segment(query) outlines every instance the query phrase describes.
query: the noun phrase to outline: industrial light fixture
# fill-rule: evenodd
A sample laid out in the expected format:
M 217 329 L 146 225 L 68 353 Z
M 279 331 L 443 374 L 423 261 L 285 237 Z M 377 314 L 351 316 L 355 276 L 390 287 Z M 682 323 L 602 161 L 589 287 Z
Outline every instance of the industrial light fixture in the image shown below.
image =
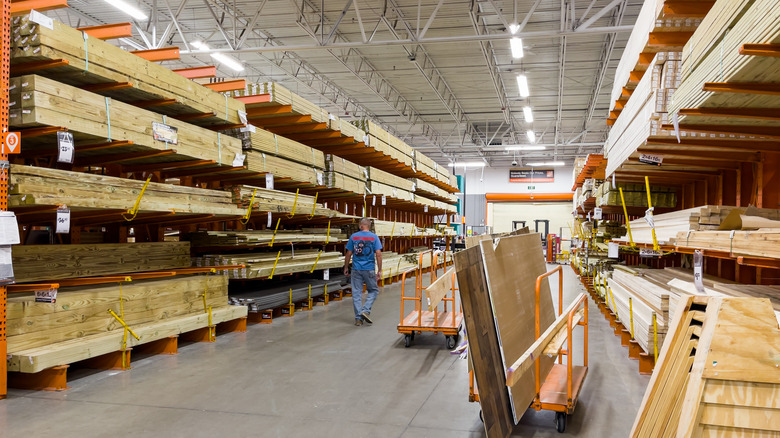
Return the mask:
M 511 23 L 508 28 L 510 32 L 512 35 L 516 34 L 520 27 L 519 24 L 515 23 Z
M 211 57 L 225 66 L 237 72 L 242 72 L 244 69 L 243 65 L 237 60 L 227 55 L 220 53 L 213 53 L 209 55 L 212 56 Z M 194 41 L 191 43 L 196 49 L 203 50 L 209 50 L 209 46 L 201 41 Z
M 107 3 L 125 13 L 138 20 L 144 20 L 148 18 L 148 17 L 144 12 L 122 0 L 105 0 Z
M 510 151 L 539 151 L 544 150 L 547 148 L 543 145 L 517 145 L 515 146 L 507 146 L 506 145 L 505 150 Z
M 483 161 L 476 161 L 474 162 L 464 162 L 448 163 L 448 167 L 485 167 L 486 163 Z
M 536 138 L 535 134 L 533 130 L 527 130 L 526 133 L 526 135 L 530 143 L 534 143 L 536 142 Z
M 512 37 L 510 40 L 510 44 L 512 56 L 514 59 L 518 59 L 522 58 L 524 54 L 523 49 L 522 39 L 518 37 Z
M 530 106 L 527 106 L 523 107 L 524 118 L 526 123 L 532 123 L 534 119 L 533 120 L 533 115 L 532 110 Z
M 518 74 L 517 77 L 517 81 L 519 92 L 522 98 L 523 97 L 529 97 L 530 93 L 527 78 L 524 74 Z
M 525 163 L 529 166 L 535 166 L 533 167 L 540 166 L 561 166 L 565 165 L 565 163 L 560 161 L 554 161 L 552 162 L 535 162 Z

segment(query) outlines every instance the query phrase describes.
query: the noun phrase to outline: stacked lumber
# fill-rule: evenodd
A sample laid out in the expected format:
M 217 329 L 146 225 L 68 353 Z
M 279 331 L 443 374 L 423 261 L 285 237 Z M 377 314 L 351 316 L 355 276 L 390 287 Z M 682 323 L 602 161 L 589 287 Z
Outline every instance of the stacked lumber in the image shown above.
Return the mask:
M 399 177 L 374 167 L 367 167 L 366 172 L 369 183 L 372 187 L 374 183 L 378 183 L 395 188 L 410 193 L 414 191 L 414 183 L 407 179 Z
M 712 82 L 725 83 L 765 83 L 770 87 L 780 81 L 780 58 L 769 56 L 753 56 L 740 54 L 743 44 L 780 44 L 780 13 L 774 0 L 738 1 L 719 0 L 686 45 L 683 54 L 683 83 L 673 96 L 670 112 L 679 112 L 681 124 L 778 126 L 776 119 L 769 117 L 742 118 L 725 115 L 687 114 L 682 109 L 717 108 L 779 108 L 780 104 L 774 95 L 759 93 L 723 93 L 703 91 L 704 84 Z
M 326 208 L 320 203 L 314 203 L 315 197 L 303 194 L 299 194 L 283 191 L 269 189 L 246 185 L 236 185 L 232 186 L 225 186 L 224 189 L 232 193 L 233 201 L 242 209 L 247 209 L 254 198 L 253 207 L 253 211 L 278 213 L 283 214 L 316 215 L 314 216 L 334 217 L 343 216 L 339 212 Z
M 335 172 L 325 172 L 325 187 L 336 189 L 360 195 L 364 195 L 366 192 L 366 183 L 364 178 L 354 178 L 347 175 Z
M 427 252 L 427 248 L 423 248 L 425 250 L 401 254 L 389 251 L 383 251 L 382 255 L 383 261 L 383 267 L 380 279 L 385 279 L 400 275 L 408 271 L 416 269 L 419 267 L 426 269 L 432 266 L 432 258 L 430 252 Z M 437 265 L 440 266 L 445 262 L 450 264 L 453 260 L 453 253 L 451 252 L 440 252 L 437 257 Z
M 630 436 L 654 438 L 689 436 L 743 437 L 748 436 L 776 436 L 780 428 L 777 420 L 780 416 L 778 369 L 780 365 L 780 329 L 767 299 L 744 298 L 688 297 L 681 304 L 680 309 L 672 324 L 634 423 Z
M 322 152 L 300 143 L 259 128 L 249 134 L 251 150 L 271 155 L 311 167 L 321 170 L 325 169 L 325 158 Z
M 143 159 L 123 158 L 122 163 L 139 163 L 190 160 L 211 160 L 220 165 L 230 165 L 236 156 L 241 153 L 241 142 L 237 139 L 149 111 L 37 75 L 29 75 L 11 79 L 9 126 L 15 129 L 46 126 L 65 127 L 73 134 L 76 141 L 75 163 L 79 165 L 79 159 L 97 155 L 102 156 L 133 152 L 175 150 L 175 154 Z M 178 143 L 172 144 L 154 138 L 153 123 L 163 124 L 178 129 Z M 107 140 L 131 141 L 132 145 L 114 148 L 106 148 L 89 151 L 79 151 L 79 143 L 101 143 Z M 25 141 L 25 148 L 32 151 L 36 148 L 51 149 L 52 139 L 37 140 L 33 138 Z
M 84 277 L 111 275 L 182 268 L 190 267 L 190 245 L 186 242 L 161 242 L 155 243 L 105 244 L 34 245 L 16 245 L 11 248 L 16 283 Z
M 231 96 L 237 97 L 242 96 L 269 95 L 269 103 L 252 104 L 253 107 L 291 105 L 292 109 L 292 113 L 302 115 L 312 115 L 312 121 L 324 123 L 329 121 L 329 113 L 321 107 L 298 95 L 278 83 L 268 82 L 264 83 L 251 83 L 247 84 L 244 90 L 239 90 L 227 93 Z
M 745 256 L 775 258 L 780 258 L 780 227 L 756 231 L 696 231 L 689 233 L 677 233 L 676 240 L 678 245 L 695 248 L 706 248 L 710 250 L 726 252 L 738 256 Z
M 336 237 L 327 235 L 319 232 L 312 234 L 300 231 L 278 230 L 275 234 L 273 229 L 266 230 L 226 231 L 213 231 L 189 233 L 182 237 L 182 239 L 191 242 L 192 248 L 196 249 L 204 247 L 241 247 L 268 246 L 273 240 L 273 244 L 307 243 L 336 243 L 340 240 Z
M 389 133 L 384 129 L 370 120 L 364 119 L 353 123 L 366 134 L 364 141 L 367 140 L 366 145 L 394 159 L 407 166 L 412 166 L 414 162 L 413 155 L 413 149 L 400 139 Z
M 27 14 L 13 19 L 13 35 L 14 46 L 11 52 L 11 71 L 28 63 L 64 60 L 67 64 L 57 67 L 38 70 L 38 74 L 52 78 L 63 83 L 79 87 L 90 85 L 117 83 L 132 83 L 132 88 L 100 91 L 102 94 L 124 102 L 134 102 L 171 100 L 175 103 L 155 107 L 159 112 L 173 116 L 214 114 L 210 117 L 196 119 L 196 123 L 207 125 L 241 123 L 238 111 L 245 111 L 245 104 L 233 99 L 227 99 L 222 95 L 196 83 L 162 66 L 144 59 L 98 38 L 86 38 L 85 34 L 54 20 L 52 29 L 33 23 Z
M 609 287 L 606 299 L 608 307 L 615 313 L 624 326 L 633 331 L 632 336 L 645 352 L 653 353 L 655 339 L 659 347 L 663 345 L 664 337 L 667 332 L 667 324 L 669 312 L 669 295 L 668 290 L 619 270 L 614 270 L 612 278 L 608 282 Z M 654 314 L 656 318 L 656 325 L 652 324 Z
M 66 205 L 73 210 L 115 209 L 123 212 L 134 206 L 145 184 L 143 181 L 61 170 L 19 165 L 12 165 L 10 171 L 8 208 L 35 206 L 53 206 Z M 174 211 L 177 215 L 190 213 L 240 216 L 243 212 L 232 201 L 230 192 L 150 182 L 140 199 L 139 212 L 169 212 Z
M 245 267 L 227 271 L 229 279 L 256 279 L 287 274 L 342 267 L 344 266 L 344 256 L 339 252 L 326 252 L 309 249 L 304 250 L 259 252 L 255 253 L 221 254 L 214 255 L 208 254 L 196 258 L 195 264 L 199 266 L 244 265 Z
M 415 166 L 417 171 L 429 176 L 438 181 L 453 187 L 457 187 L 457 180 L 447 167 L 441 166 L 430 158 L 418 151 L 414 151 Z
M 325 154 L 325 167 L 326 171 L 344 175 L 354 179 L 368 179 L 367 173 L 365 168 L 345 159 L 332 154 Z
M 246 153 L 246 163 L 247 169 L 253 172 L 265 174 L 272 174 L 276 180 L 290 181 L 312 185 L 325 185 L 324 174 L 316 168 L 290 160 L 255 150 L 248 150 Z
M 372 219 L 373 224 L 372 231 L 380 237 L 406 237 L 417 236 L 419 232 L 418 228 L 415 224 L 411 223 L 387 221 L 376 219 Z
M 228 306 L 227 293 L 227 276 L 201 276 L 179 276 L 162 279 L 134 281 L 122 284 L 60 288 L 55 303 L 36 303 L 34 293 L 14 294 L 8 298 L 7 333 L 9 357 L 7 370 L 31 373 L 121 350 L 124 333 L 123 327 L 107 310 L 112 310 L 124 320 L 141 339 L 137 340 L 127 335 L 127 346 L 131 347 L 208 326 L 210 318 L 213 324 L 246 316 L 246 307 Z M 212 307 L 211 318 L 204 309 L 203 298 L 205 292 L 207 305 Z
M 596 206 L 600 207 L 607 206 L 618 206 L 622 207 L 622 203 L 619 189 L 622 188 L 626 207 L 642 207 L 647 208 L 647 197 L 646 186 L 642 184 L 617 183 L 615 188 L 610 182 L 599 185 L 595 192 L 596 202 Z M 651 192 L 651 199 L 653 207 L 666 208 L 674 208 L 677 204 L 677 193 L 675 188 L 670 187 L 650 186 Z
M 419 195 L 451 204 L 456 204 L 458 200 L 457 196 L 446 191 L 428 182 L 418 178 L 413 178 L 409 180 L 413 183 L 413 191 L 415 195 Z
M 750 207 L 749 209 L 731 206 L 721 206 L 707 205 L 653 216 L 656 235 L 659 244 L 663 244 L 714 249 L 705 242 L 709 234 L 693 233 L 698 231 L 717 230 L 723 226 L 732 211 L 742 212 L 757 217 L 773 220 L 780 220 L 780 209 L 761 209 Z M 650 226 L 643 217 L 630 222 L 631 231 L 634 242 L 641 243 L 652 243 L 652 234 Z M 743 233 L 738 240 L 757 242 L 757 237 L 750 238 L 749 233 Z M 724 250 L 729 251 L 728 241 Z M 627 234 L 620 240 L 628 240 Z M 714 233 L 711 237 L 715 238 L 719 235 Z M 725 231 L 726 236 L 731 234 Z
M 229 302 L 247 306 L 249 312 L 255 313 L 299 302 L 324 295 L 327 293 L 341 291 L 346 283 L 346 278 L 342 275 L 327 281 L 310 279 L 278 282 L 274 288 L 250 282 L 230 287 L 230 293 Z

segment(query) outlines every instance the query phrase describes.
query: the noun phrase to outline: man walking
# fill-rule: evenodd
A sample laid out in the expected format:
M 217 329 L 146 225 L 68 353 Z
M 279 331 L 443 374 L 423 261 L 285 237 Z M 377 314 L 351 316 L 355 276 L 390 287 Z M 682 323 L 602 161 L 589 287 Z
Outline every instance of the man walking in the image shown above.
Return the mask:
M 378 285 L 379 277 L 376 273 L 375 268 L 381 275 L 382 267 L 382 258 L 381 251 L 383 247 L 378 236 L 370 231 L 371 220 L 367 218 L 362 218 L 359 223 L 360 230 L 352 235 L 346 245 L 346 253 L 344 271 L 344 275 L 350 275 L 350 261 L 352 261 L 351 282 L 356 327 L 362 325 L 364 321 L 372 325 L 370 314 L 372 306 L 379 292 Z M 367 295 L 364 304 L 362 300 L 362 293 L 364 283 L 367 289 Z

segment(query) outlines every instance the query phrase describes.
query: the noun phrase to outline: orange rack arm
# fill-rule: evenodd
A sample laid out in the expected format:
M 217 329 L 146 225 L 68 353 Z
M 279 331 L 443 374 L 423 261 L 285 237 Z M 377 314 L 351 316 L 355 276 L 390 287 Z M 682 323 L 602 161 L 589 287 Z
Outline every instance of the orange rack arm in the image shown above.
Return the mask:
M 167 47 L 165 48 L 146 50 L 132 51 L 131 53 L 135 54 L 149 61 L 157 61 L 176 60 L 180 59 L 179 47 Z
M 20 1 L 11 1 L 10 10 L 11 15 L 20 15 L 28 13 L 32 9 L 39 11 L 43 11 L 68 7 L 67 0 L 22 0 Z
M 15 284 L 7 286 L 7 293 L 13 293 L 30 292 L 42 290 L 55 289 L 60 287 L 60 283 L 42 283 L 38 284 Z
M 216 76 L 216 66 L 202 66 L 204 67 L 199 67 L 180 69 L 173 70 L 174 72 L 179 74 L 189 79 L 202 78 L 208 78 Z
M 238 80 L 219 82 L 214 83 L 202 84 L 206 87 L 218 92 L 222 92 L 240 90 L 244 89 L 246 86 L 246 82 L 243 78 Z
M 83 31 L 91 37 L 103 40 L 113 39 L 127 37 L 132 37 L 132 24 L 128 22 L 124 23 L 120 23 L 76 28 L 78 30 Z

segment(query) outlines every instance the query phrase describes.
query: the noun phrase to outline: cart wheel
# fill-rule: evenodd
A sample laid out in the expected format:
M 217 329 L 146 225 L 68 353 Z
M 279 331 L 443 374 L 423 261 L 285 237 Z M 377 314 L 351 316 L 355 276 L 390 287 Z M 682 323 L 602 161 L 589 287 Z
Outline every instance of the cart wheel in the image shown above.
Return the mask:
M 410 334 L 405 334 L 405 348 L 409 348 L 410 347 L 412 338 Z
M 451 350 L 455 348 L 457 340 L 458 339 L 454 336 L 446 336 L 446 342 L 447 348 Z
M 481 409 L 479 412 L 479 415 L 480 421 L 484 423 L 483 413 Z
M 557 412 L 556 415 L 556 428 L 559 433 L 563 433 L 565 431 L 567 418 L 566 414 L 562 412 Z

